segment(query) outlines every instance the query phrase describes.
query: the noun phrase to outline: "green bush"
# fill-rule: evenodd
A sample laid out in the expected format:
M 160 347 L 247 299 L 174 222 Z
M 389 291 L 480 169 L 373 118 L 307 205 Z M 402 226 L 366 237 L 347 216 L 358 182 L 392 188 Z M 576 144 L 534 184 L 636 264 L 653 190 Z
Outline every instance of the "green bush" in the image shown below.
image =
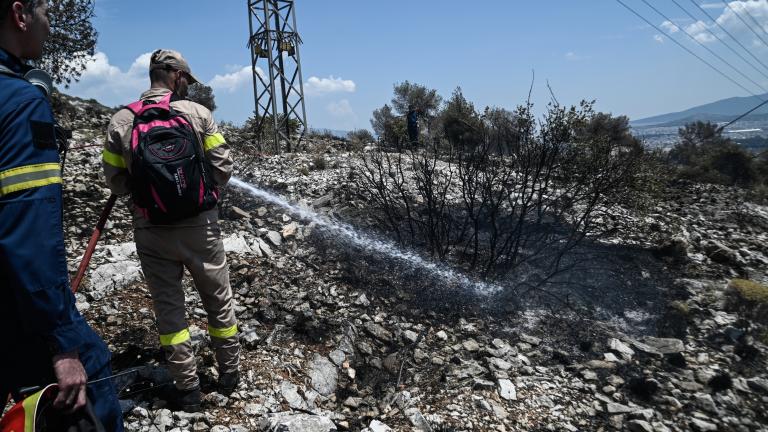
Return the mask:
M 307 135 L 308 138 L 319 139 L 331 140 L 335 141 L 342 140 L 346 139 L 343 137 L 339 136 L 332 131 L 328 129 L 316 130 L 312 129 Z
M 313 158 L 312 163 L 312 165 L 313 169 L 318 170 L 323 170 L 327 168 L 327 162 L 324 156 L 322 155 L 317 155 Z
M 757 183 L 758 179 L 752 156 L 744 149 L 733 143 L 729 143 L 729 145 L 724 146 L 714 153 L 711 160 L 712 167 L 732 184 L 740 186 L 751 186 Z
M 350 150 L 357 151 L 362 150 L 367 144 L 375 142 L 375 139 L 371 132 L 366 129 L 358 129 L 352 131 L 348 133 L 347 138 L 348 142 L 348 146 Z
M 750 280 L 742 279 L 734 279 L 729 283 L 729 287 L 740 299 L 757 304 L 763 304 L 768 305 L 768 286 Z
M 677 166 L 677 175 L 681 178 L 698 182 L 731 185 L 749 188 L 766 183 L 768 171 L 763 160 L 757 158 L 742 146 L 723 136 L 719 127 L 711 123 L 701 121 L 688 124 L 679 130 L 680 142 L 669 151 L 669 160 Z

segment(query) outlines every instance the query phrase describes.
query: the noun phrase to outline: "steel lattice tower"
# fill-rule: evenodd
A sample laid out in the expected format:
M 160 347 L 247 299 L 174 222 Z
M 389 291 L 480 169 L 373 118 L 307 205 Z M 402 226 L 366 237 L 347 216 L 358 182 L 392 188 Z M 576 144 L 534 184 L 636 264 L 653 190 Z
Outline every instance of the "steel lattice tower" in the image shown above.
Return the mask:
M 297 31 L 294 0 L 248 0 L 250 36 L 248 45 L 251 53 L 255 102 L 255 111 L 258 132 L 268 135 L 268 139 L 273 139 L 275 153 L 281 152 L 281 141 L 284 141 L 288 152 L 299 146 L 304 135 L 307 131 L 306 113 L 299 47 L 302 41 Z

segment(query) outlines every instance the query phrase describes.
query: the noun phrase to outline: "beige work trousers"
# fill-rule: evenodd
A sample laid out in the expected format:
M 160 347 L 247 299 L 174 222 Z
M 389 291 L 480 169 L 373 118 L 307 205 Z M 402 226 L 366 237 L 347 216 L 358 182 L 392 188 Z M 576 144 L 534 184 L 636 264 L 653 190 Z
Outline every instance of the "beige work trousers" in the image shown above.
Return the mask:
M 203 306 L 208 316 L 208 330 L 220 373 L 234 372 L 238 369 L 240 348 L 237 332 L 237 325 L 226 257 L 218 223 L 187 227 L 157 226 L 135 229 L 134 234 L 139 258 L 153 301 L 160 341 L 169 363 L 169 370 L 176 383 L 177 388 L 184 390 L 194 388 L 200 384 L 196 371 L 196 362 L 186 319 L 185 298 L 182 283 L 184 268 L 188 270 L 200 295 Z

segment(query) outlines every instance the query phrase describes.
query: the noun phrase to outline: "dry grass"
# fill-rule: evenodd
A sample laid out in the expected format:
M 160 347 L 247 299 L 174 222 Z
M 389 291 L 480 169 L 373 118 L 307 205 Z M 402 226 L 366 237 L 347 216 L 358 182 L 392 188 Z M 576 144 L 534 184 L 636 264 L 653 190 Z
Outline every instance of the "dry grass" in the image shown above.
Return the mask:
M 768 304 L 768 286 L 753 281 L 742 279 L 733 279 L 729 284 L 729 288 L 743 300 L 747 302 L 757 303 L 757 305 L 764 304 Z
M 726 308 L 741 314 L 757 322 L 768 325 L 768 286 L 759 282 L 743 279 L 733 279 L 729 284 L 726 293 Z

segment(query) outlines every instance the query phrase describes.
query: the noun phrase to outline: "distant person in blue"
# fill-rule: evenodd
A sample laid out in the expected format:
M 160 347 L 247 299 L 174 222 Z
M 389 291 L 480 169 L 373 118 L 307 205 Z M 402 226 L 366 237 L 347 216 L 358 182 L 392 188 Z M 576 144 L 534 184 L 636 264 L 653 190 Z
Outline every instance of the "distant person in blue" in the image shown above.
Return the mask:
M 88 325 L 78 311 L 69 284 L 62 225 L 62 183 L 52 109 L 44 92 L 23 78 L 32 68 L 24 62 L 42 57 L 44 43 L 50 32 L 47 0 L 0 0 L 0 323 L 3 351 L 0 357 L 0 397 L 4 401 L 9 392 L 18 401 L 20 388 L 58 383 L 59 389 L 53 406 L 74 417 L 82 413 L 89 399 L 94 413 L 108 431 L 123 431 L 122 414 L 114 387 L 109 379 L 92 384 L 86 382 L 111 376 L 110 354 L 105 344 Z
M 416 147 L 418 144 L 419 135 L 418 118 L 420 110 L 416 109 L 413 105 L 409 105 L 408 110 L 406 117 L 407 125 L 407 131 L 409 139 L 409 143 L 411 147 Z

